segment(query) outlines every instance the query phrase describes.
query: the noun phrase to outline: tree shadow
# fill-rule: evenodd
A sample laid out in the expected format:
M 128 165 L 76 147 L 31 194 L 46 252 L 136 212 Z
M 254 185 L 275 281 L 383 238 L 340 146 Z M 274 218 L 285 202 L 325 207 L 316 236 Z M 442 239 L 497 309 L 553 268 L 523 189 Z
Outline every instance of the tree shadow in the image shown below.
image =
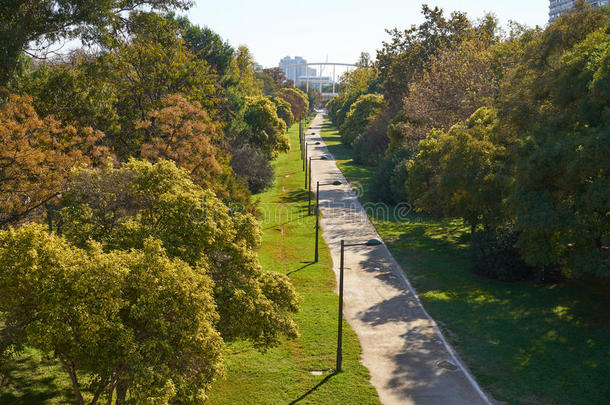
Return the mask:
M 323 385 L 329 381 L 332 377 L 336 375 L 336 372 L 332 372 L 334 373 L 328 375 L 322 380 L 309 390 L 298 398 L 289 403 L 289 405 L 297 404 L 297 403 L 301 401 L 314 392 Z

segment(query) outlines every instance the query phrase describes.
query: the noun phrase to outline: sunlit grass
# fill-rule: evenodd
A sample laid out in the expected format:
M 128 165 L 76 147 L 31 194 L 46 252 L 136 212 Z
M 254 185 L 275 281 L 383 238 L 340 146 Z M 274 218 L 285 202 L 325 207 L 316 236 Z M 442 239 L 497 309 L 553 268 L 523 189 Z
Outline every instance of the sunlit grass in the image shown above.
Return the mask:
M 307 194 L 304 189 L 304 175 L 300 158 L 298 135 L 298 125 L 290 129 L 291 151 L 287 154 L 281 155 L 275 163 L 276 180 L 272 188 L 258 196 L 266 214 L 263 218 L 264 235 L 260 255 L 261 262 L 266 269 L 288 274 L 303 300 L 300 312 L 295 317 L 300 329 L 300 337 L 293 341 L 286 341 L 282 345 L 263 354 L 242 343 L 229 345 L 227 357 L 228 372 L 226 378 L 217 382 L 209 399 L 208 404 L 285 404 L 294 403 L 323 404 L 379 404 L 376 391 L 370 384 L 367 369 L 359 363 L 360 347 L 355 333 L 344 323 L 345 340 L 344 349 L 344 373 L 332 375 L 335 364 L 338 297 L 335 293 L 335 281 L 329 251 L 321 238 L 319 264 L 312 263 L 314 254 L 314 218 L 307 216 Z M 311 375 L 312 371 L 317 372 L 322 371 L 323 375 Z
M 405 221 L 398 221 L 393 218 L 371 218 L 377 229 L 417 290 L 425 307 L 436 320 L 482 386 L 498 400 L 516 404 L 610 404 L 610 301 L 605 292 L 609 288 L 582 281 L 551 285 L 497 282 L 477 276 L 471 270 L 468 256 L 469 230 L 458 220 L 433 218 L 412 212 Z M 373 169 L 352 163 L 350 149 L 340 144 L 340 136 L 329 124 L 322 135 L 337 159 L 339 167 L 351 182 L 359 182 L 366 185 L 362 202 L 368 202 L 367 184 L 373 173 Z

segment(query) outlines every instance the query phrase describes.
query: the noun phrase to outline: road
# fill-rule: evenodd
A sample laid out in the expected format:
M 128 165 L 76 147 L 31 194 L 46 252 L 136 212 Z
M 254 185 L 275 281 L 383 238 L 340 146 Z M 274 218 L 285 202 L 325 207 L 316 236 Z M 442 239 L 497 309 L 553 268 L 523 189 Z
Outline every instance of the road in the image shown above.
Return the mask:
M 424 309 L 403 270 L 394 259 L 386 245 L 376 247 L 355 247 L 345 248 L 344 316 L 358 336 L 362 347 L 362 363 L 370 370 L 372 384 L 376 387 L 382 404 L 468 405 L 492 404 L 457 357 L 436 325 Z M 324 117 L 320 112 L 312 122 L 307 132 L 307 141 L 321 143 L 310 148 L 312 158 L 328 155 L 330 160 L 315 160 L 312 165 L 312 184 L 314 189 L 316 180 L 327 184 L 339 179 L 344 185 L 324 187 L 320 189 L 321 223 L 324 238 L 330 249 L 337 278 L 340 252 L 340 240 L 344 239 L 346 244 L 365 242 L 372 238 L 380 238 L 350 186 L 338 168 L 320 135 Z

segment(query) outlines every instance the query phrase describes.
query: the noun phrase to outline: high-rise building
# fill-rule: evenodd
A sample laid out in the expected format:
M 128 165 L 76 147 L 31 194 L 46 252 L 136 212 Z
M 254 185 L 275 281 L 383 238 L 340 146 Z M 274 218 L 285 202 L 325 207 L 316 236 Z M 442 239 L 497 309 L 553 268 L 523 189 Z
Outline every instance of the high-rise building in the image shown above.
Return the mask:
M 291 58 L 290 56 L 286 56 L 280 61 L 279 66 L 284 72 L 288 80 L 293 80 L 298 86 L 300 77 L 304 77 L 308 75 L 309 71 L 308 67 L 306 65 L 308 61 L 299 56 L 295 56 L 295 58 Z
M 552 22 L 562 14 L 566 11 L 572 8 L 576 0 L 550 0 L 549 21 Z M 610 4 L 610 0 L 586 0 L 591 4 L 596 7 L 604 6 L 608 6 Z

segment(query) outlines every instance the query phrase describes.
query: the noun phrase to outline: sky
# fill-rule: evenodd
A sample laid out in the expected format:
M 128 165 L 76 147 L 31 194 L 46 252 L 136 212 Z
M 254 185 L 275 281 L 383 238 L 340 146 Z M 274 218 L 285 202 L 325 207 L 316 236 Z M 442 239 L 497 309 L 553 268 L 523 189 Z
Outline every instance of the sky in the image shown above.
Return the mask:
M 489 12 L 494 13 L 505 27 L 510 19 L 531 26 L 547 24 L 549 0 L 513 0 L 505 1 L 463 0 L 297 0 L 196 0 L 196 5 L 186 13 L 193 23 L 209 27 L 235 46 L 248 45 L 258 62 L 265 67 L 277 66 L 283 56 L 302 56 L 310 62 L 328 62 L 355 63 L 361 52 L 368 52 L 374 57 L 376 50 L 380 48 L 383 41 L 389 39 L 385 28 L 405 28 L 421 22 L 421 5 L 438 6 L 448 12 L 459 10 L 466 12 L 471 19 L 477 19 Z

